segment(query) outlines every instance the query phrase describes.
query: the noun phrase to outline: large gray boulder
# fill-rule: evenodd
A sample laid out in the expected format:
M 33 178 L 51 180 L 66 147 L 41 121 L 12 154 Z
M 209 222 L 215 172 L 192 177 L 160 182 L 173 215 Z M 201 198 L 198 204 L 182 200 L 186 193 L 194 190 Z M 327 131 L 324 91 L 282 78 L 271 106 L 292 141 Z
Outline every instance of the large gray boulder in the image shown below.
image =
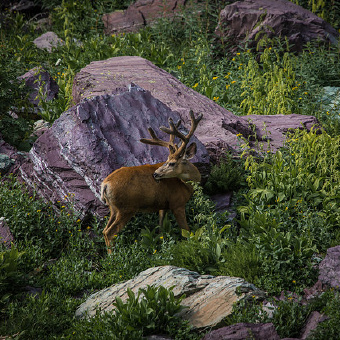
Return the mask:
M 336 29 L 319 17 L 311 12 L 299 6 L 288 0 L 247 0 L 243 1 L 238 1 L 226 6 L 221 12 L 219 18 L 219 23 L 216 32 L 223 40 L 229 40 L 233 46 L 237 46 L 248 41 L 248 46 L 253 47 L 257 45 L 258 39 L 257 35 L 263 36 L 265 35 L 270 38 L 277 37 L 288 38 L 289 43 L 293 45 L 293 50 L 300 51 L 307 42 L 319 40 L 336 44 L 338 40 L 339 34 Z
M 182 301 L 182 305 L 188 307 L 181 312 L 182 317 L 190 321 L 191 325 L 196 328 L 200 328 L 213 327 L 219 325 L 225 317 L 231 314 L 234 303 L 249 296 L 262 293 L 253 285 L 248 283 L 241 278 L 222 276 L 199 275 L 198 273 L 185 269 L 172 266 L 161 266 L 147 269 L 134 278 L 126 282 L 114 285 L 95 293 L 88 298 L 83 304 L 79 306 L 76 312 L 76 317 L 91 317 L 95 315 L 97 308 L 104 312 L 108 312 L 114 309 L 113 303 L 116 297 L 120 297 L 124 301 L 128 299 L 127 288 L 130 288 L 136 295 L 140 287 L 145 289 L 149 284 L 156 287 L 163 286 L 167 288 L 174 287 L 173 291 L 176 297 L 185 294 L 186 298 Z
M 35 44 L 37 48 L 44 49 L 51 53 L 53 48 L 57 48 L 60 45 L 64 45 L 64 41 L 58 37 L 56 33 L 49 31 L 51 32 L 47 32 L 36 38 L 33 42 Z
M 46 131 L 37 139 L 29 153 L 29 159 L 20 166 L 20 176 L 45 200 L 54 202 L 62 201 L 67 197 L 72 197 L 75 209 L 80 212 L 83 217 L 88 213 L 105 216 L 108 210 L 100 200 L 100 185 L 103 179 L 113 171 L 123 166 L 136 166 L 144 164 L 154 164 L 166 160 L 169 152 L 167 148 L 144 144 L 139 141 L 142 137 L 150 138 L 147 127 L 152 127 L 161 139 L 168 140 L 169 136 L 159 130 L 160 125 L 167 126 L 170 116 L 175 121 L 179 120 L 179 115 L 154 97 L 149 92 L 137 87 L 131 87 L 130 91 L 126 91 L 114 96 L 110 95 L 97 96 L 83 101 L 62 114 L 60 118 L 55 121 L 51 128 Z M 198 146 L 197 154 L 193 160 L 203 173 L 209 165 L 209 156 L 203 144 L 194 136 L 191 140 L 196 142 Z

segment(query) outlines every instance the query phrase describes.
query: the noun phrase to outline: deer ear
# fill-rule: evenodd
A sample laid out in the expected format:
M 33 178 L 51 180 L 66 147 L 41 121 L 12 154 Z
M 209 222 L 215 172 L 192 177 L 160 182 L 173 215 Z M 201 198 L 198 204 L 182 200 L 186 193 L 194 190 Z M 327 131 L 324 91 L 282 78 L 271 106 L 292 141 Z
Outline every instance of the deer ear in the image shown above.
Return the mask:
M 186 159 L 190 159 L 194 157 L 197 151 L 197 147 L 196 143 L 191 143 L 187 148 L 185 152 L 184 158 Z

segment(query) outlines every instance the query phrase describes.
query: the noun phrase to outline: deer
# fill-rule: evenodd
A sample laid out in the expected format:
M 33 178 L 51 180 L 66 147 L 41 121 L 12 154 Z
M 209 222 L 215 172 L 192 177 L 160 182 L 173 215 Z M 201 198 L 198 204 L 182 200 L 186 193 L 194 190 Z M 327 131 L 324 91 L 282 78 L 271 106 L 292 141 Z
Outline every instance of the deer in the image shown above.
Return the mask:
M 169 127 L 160 126 L 160 130 L 169 134 L 169 141 L 160 140 L 152 128 L 148 128 L 151 139 L 142 138 L 140 141 L 147 144 L 165 147 L 169 148 L 169 156 L 165 162 L 120 168 L 114 171 L 104 179 L 101 185 L 101 200 L 110 208 L 110 216 L 103 233 L 108 254 L 112 254 L 113 240 L 137 212 L 159 212 L 159 225 L 163 224 L 165 213 L 170 210 L 173 214 L 178 224 L 181 229 L 190 230 L 186 218 L 185 207 L 192 195 L 194 190 L 189 181 L 201 182 L 201 174 L 195 165 L 189 161 L 197 153 L 197 145 L 193 142 L 188 146 L 190 139 L 193 135 L 203 115 L 199 115 L 195 118 L 194 113 L 190 109 L 191 129 L 186 135 L 179 131 L 181 120 L 176 123 L 169 117 Z M 180 146 L 175 143 L 176 136 L 181 142 Z

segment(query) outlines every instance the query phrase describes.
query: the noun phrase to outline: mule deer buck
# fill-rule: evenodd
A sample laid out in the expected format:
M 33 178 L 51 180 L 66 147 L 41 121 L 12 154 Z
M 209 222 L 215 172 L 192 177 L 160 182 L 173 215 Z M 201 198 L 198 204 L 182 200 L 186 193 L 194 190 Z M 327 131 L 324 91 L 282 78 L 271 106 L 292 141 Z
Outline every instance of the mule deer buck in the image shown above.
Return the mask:
M 113 239 L 124 227 L 136 212 L 155 212 L 159 211 L 159 223 L 162 225 L 166 210 L 171 210 L 177 221 L 180 228 L 190 230 L 186 221 L 185 206 L 193 192 L 193 187 L 186 181 L 191 181 L 200 182 L 201 176 L 197 168 L 189 161 L 196 153 L 197 148 L 196 143 L 192 143 L 188 146 L 189 141 L 197 127 L 198 123 L 202 118 L 202 114 L 195 118 L 194 114 L 190 110 L 191 128 L 187 136 L 178 130 L 181 123 L 180 119 L 176 125 L 170 117 L 169 122 L 169 128 L 163 127 L 159 127 L 162 131 L 170 135 L 168 142 L 158 138 L 152 128 L 147 128 L 152 139 L 141 139 L 142 143 L 167 147 L 170 153 L 167 160 L 165 162 L 152 165 L 147 164 L 145 165 L 129 167 L 123 167 L 113 172 L 103 180 L 101 187 L 101 199 L 109 206 L 111 215 L 107 224 L 103 231 L 105 241 L 109 255 L 111 252 L 111 243 Z M 182 142 L 179 146 L 175 143 L 175 137 L 178 137 Z

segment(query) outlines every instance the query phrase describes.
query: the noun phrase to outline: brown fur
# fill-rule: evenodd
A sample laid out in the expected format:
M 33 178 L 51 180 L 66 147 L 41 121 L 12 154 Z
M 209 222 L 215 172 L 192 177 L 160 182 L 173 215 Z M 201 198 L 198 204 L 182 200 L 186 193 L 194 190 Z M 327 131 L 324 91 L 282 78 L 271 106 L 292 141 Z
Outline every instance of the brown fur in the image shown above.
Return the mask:
M 189 230 L 186 219 L 185 210 L 185 206 L 192 194 L 193 190 L 190 185 L 177 178 L 166 178 L 156 181 L 153 176 L 156 170 L 160 168 L 164 163 L 159 163 L 154 165 L 144 165 L 132 167 L 123 167 L 110 174 L 103 182 L 101 188 L 101 198 L 110 208 L 111 216 L 103 232 L 108 252 L 111 253 L 111 241 L 124 227 L 136 212 L 160 212 L 160 223 L 162 223 L 165 211 L 171 209 L 181 229 Z M 194 180 L 197 180 L 197 176 L 198 170 L 192 163 L 188 162 L 194 171 L 195 176 Z

